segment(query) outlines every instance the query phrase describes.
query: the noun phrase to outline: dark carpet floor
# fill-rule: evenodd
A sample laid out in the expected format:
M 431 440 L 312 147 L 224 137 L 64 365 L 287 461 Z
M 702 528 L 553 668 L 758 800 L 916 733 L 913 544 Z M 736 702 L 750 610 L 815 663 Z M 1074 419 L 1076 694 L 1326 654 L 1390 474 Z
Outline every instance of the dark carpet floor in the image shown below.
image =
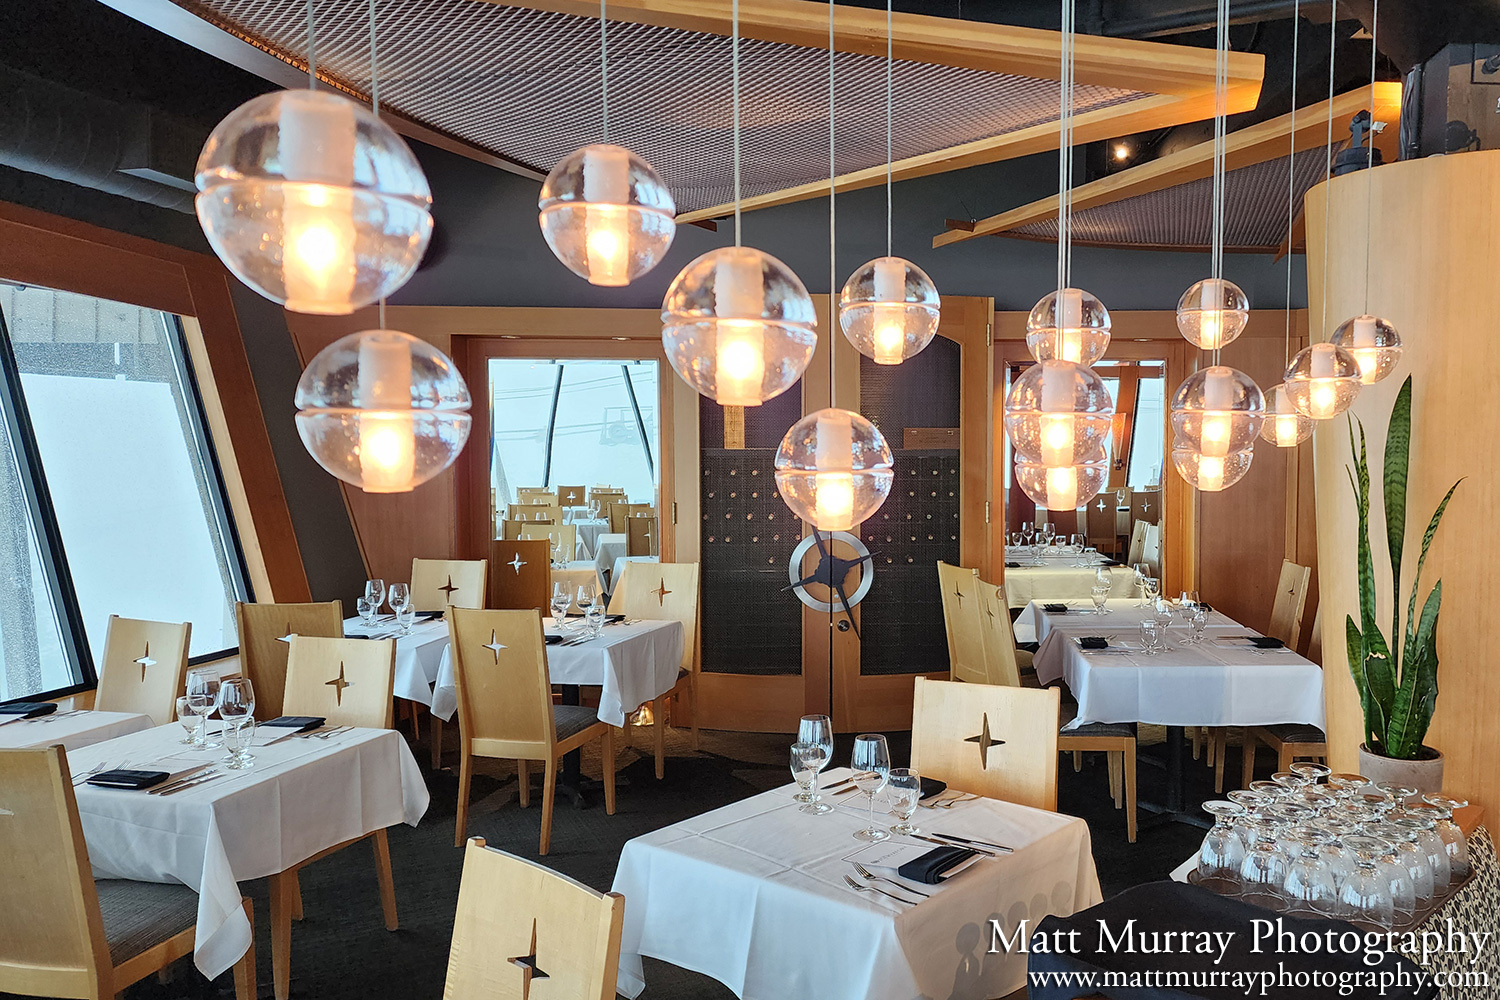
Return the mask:
M 300 1000 L 370 1000 L 383 997 L 438 998 L 442 993 L 462 856 L 453 845 L 457 779 L 455 770 L 428 773 L 432 804 L 418 828 L 394 827 L 389 834 L 401 927 L 396 933 L 384 930 L 370 847 L 359 843 L 302 871 L 305 919 L 293 927 L 292 994 Z M 622 846 L 628 839 L 790 781 L 786 736 L 703 732 L 699 752 L 690 750 L 685 734 L 671 733 L 665 780 L 656 781 L 648 749 L 649 731 L 636 735 L 637 747 L 619 752 L 619 774 L 630 783 L 619 789 L 616 815 L 607 817 L 601 804 L 580 810 L 559 799 L 547 865 L 601 890 L 610 888 Z M 1139 883 L 1162 878 L 1197 849 L 1202 831 L 1175 823 L 1142 830 L 1136 845 L 1127 843 L 1124 814 L 1111 806 L 1103 754 L 1089 754 L 1079 774 L 1062 758 L 1059 809 L 1088 821 L 1100 880 L 1106 897 Z M 540 821 L 540 775 L 528 810 L 515 802 L 515 775 L 506 761 L 481 761 L 474 783 L 468 832 L 496 847 L 536 860 Z M 234 995 L 228 973 L 209 984 L 184 958 L 166 984 L 152 976 L 123 994 L 131 1000 L 171 1000 Z M 703 976 L 647 960 L 648 1000 L 716 1000 L 733 996 L 723 986 Z M 264 882 L 244 887 L 256 903 L 259 994 L 271 996 L 268 911 Z M 1142 799 L 1161 801 L 1165 784 L 1164 770 L 1146 763 L 1165 749 L 1143 731 L 1139 785 Z M 1189 756 L 1186 771 L 1190 803 L 1211 796 L 1212 772 Z M 893 760 L 907 759 L 909 733 L 890 734 Z M 841 737 L 835 765 L 847 764 L 849 738 Z M 1229 748 L 1227 773 L 1239 775 L 1238 749 Z M 599 759 L 585 757 L 584 774 L 599 777 Z M 424 766 L 428 756 L 424 745 L 416 751 Z

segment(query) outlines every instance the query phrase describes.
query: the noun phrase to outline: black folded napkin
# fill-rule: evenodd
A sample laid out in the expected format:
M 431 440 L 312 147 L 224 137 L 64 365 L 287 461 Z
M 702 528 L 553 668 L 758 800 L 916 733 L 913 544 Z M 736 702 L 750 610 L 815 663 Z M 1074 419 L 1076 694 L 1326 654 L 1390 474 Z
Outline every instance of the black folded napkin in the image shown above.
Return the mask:
M 940 794 L 948 788 L 947 783 L 934 778 L 920 777 L 920 799 L 924 800 Z
M 1084 636 L 1078 638 L 1078 643 L 1081 648 L 1088 650 L 1096 650 L 1108 648 L 1109 643 L 1106 637 L 1096 636 Z
M 323 725 L 326 721 L 326 717 L 294 716 L 282 716 L 259 724 L 263 727 L 278 727 L 294 729 L 300 732 L 315 729 Z
M 44 716 L 56 712 L 58 707 L 56 703 L 48 702 L 14 702 L 0 706 L 0 715 L 17 715 L 29 718 Z
M 1044 612 L 1051 614 L 1060 614 L 1067 613 L 1069 609 L 1065 603 L 1046 603 L 1042 605 Z
M 946 872 L 975 856 L 977 852 L 965 848 L 955 847 L 938 847 L 899 867 L 897 871 L 902 878 L 927 884 L 937 884 L 942 881 Z
M 544 634 L 545 645 L 561 644 L 565 638 L 562 634 Z
M 1021 562 L 1008 561 L 1004 564 L 1006 568 L 1021 568 Z
M 1273 637 L 1263 636 L 1253 636 L 1248 638 L 1252 645 L 1258 648 L 1265 649 L 1275 649 L 1284 648 L 1285 644 L 1282 640 Z
M 170 772 L 118 769 L 101 772 L 86 779 L 88 784 L 104 787 L 128 789 L 146 789 L 166 781 Z

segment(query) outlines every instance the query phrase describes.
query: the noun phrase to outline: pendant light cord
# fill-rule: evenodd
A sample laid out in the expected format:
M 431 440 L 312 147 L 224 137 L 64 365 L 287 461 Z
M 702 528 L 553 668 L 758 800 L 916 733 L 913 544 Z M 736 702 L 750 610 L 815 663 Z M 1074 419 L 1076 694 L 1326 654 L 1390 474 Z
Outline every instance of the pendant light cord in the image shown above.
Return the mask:
M 1227 98 L 1228 0 L 1218 0 L 1217 8 L 1215 78 L 1215 102 L 1213 143 L 1212 186 L 1213 207 L 1211 226 L 1211 278 L 1223 279 L 1223 247 L 1225 239 L 1225 204 L 1226 198 L 1225 165 Z
M 600 0 L 600 53 L 601 113 L 601 141 L 608 144 L 609 132 L 608 101 L 609 97 L 608 84 L 607 24 L 606 15 L 606 8 L 607 0 Z
M 825 338 L 828 345 L 830 382 L 829 387 L 829 407 L 834 408 L 836 396 L 836 338 L 832 334 L 833 325 L 836 321 L 836 314 L 838 290 L 838 272 L 836 258 L 836 146 L 835 111 L 835 24 L 836 0 L 829 0 L 828 35 L 828 91 L 829 113 L 829 249 L 830 285 L 828 305 L 829 335 Z M 889 204 L 888 200 L 888 233 L 889 229 Z
M 380 114 L 379 91 L 379 71 L 377 41 L 377 23 L 376 0 L 369 0 L 370 42 L 370 92 L 372 111 L 377 119 Z M 378 324 L 381 329 L 387 329 L 386 314 L 386 298 L 383 294 L 378 301 Z
M 317 90 L 316 55 L 314 0 L 307 0 L 307 25 L 309 90 Z
M 1294 0 L 1293 25 L 1293 39 L 1290 81 L 1291 97 L 1291 106 L 1289 150 L 1286 246 L 1287 266 L 1285 306 L 1286 324 L 1283 368 L 1290 365 L 1291 352 L 1293 265 L 1295 255 L 1292 246 L 1295 208 L 1296 152 L 1296 94 L 1299 64 L 1300 14 L 1300 0 Z
M 1337 32 L 1336 5 L 1330 18 L 1327 131 L 1327 154 L 1325 170 L 1325 209 L 1322 262 L 1322 332 L 1327 340 L 1328 310 L 1328 255 L 1332 167 L 1334 158 L 1333 127 L 1334 116 L 1333 111 Z
M 1373 164 L 1375 133 L 1375 88 L 1376 80 L 1379 0 L 1372 0 L 1370 78 L 1370 120 L 1367 134 L 1366 197 L 1366 230 L 1364 272 L 1364 296 L 1363 315 L 1370 315 L 1370 268 L 1372 233 L 1372 218 Z
M 734 230 L 736 247 L 742 246 L 741 169 L 740 132 L 741 128 L 739 34 L 739 0 L 731 0 L 732 39 L 731 44 L 732 91 L 732 143 L 734 202 Z
M 1074 68 L 1074 0 L 1061 1 L 1059 152 L 1058 185 L 1059 189 L 1057 267 L 1057 283 L 1059 291 L 1071 285 L 1071 216 L 1073 156 L 1073 118 L 1074 96 L 1073 78 Z
M 886 222 L 887 256 L 893 256 L 893 176 L 893 32 L 892 0 L 887 0 L 886 9 L 887 46 L 886 79 L 886 185 L 887 217 Z

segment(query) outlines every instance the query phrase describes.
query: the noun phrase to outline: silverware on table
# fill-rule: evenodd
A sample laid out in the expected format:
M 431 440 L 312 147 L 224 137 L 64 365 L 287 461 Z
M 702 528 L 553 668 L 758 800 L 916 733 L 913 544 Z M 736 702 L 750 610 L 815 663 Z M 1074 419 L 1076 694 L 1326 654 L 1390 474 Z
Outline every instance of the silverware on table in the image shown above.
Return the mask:
M 88 780 L 87 779 L 97 774 L 110 769 L 106 762 L 101 762 L 83 773 L 72 777 L 72 783 L 75 788 Z
M 817 789 L 821 792 L 831 791 L 842 786 L 851 784 L 853 780 L 852 776 L 821 786 Z
M 220 772 L 198 777 L 185 782 L 179 783 L 173 787 L 158 794 L 164 797 L 220 779 L 228 776 Z
M 965 794 L 955 789 L 944 789 L 943 791 L 936 794 L 925 799 L 919 800 L 918 805 L 923 808 L 939 808 L 947 799 L 951 795 L 956 796 Z
M 898 902 L 909 905 L 916 905 L 918 901 L 901 897 L 876 887 L 865 885 L 857 881 L 852 876 L 844 875 L 844 881 L 848 887 L 860 893 L 877 893 Z
M 1007 853 L 1013 853 L 1013 848 L 1001 844 L 940 833 L 933 833 L 933 836 L 957 843 L 963 846 L 972 847 L 976 845 Z
M 839 796 L 854 792 L 859 790 L 857 785 L 852 785 L 849 787 L 840 789 L 839 791 L 832 793 L 836 796 Z
M 945 799 L 940 802 L 934 804 L 934 808 L 950 809 L 956 804 L 976 800 L 983 796 L 971 793 L 959 793 L 957 796 Z
M 196 766 L 180 772 L 179 776 L 153 788 L 148 789 L 148 794 L 163 794 L 180 785 L 187 784 L 210 775 L 217 773 L 215 764 L 210 763 Z
M 961 844 L 931 836 L 920 834 L 910 834 L 912 838 L 936 845 L 947 847 L 963 847 L 988 857 L 999 857 L 999 852 L 967 843 Z
M 355 727 L 349 726 L 340 726 L 321 732 L 309 734 L 314 738 L 322 740 L 327 740 L 332 737 L 351 731 Z
M 295 730 L 258 745 L 257 749 L 272 746 L 284 741 L 294 738 L 304 738 L 310 736 L 315 735 L 330 727 L 324 726 L 320 726 L 311 730 Z
M 857 861 L 851 863 L 860 876 L 869 881 L 879 881 L 887 883 L 911 894 L 924 898 L 930 898 L 930 894 L 919 891 L 905 884 L 877 874 L 871 871 Z

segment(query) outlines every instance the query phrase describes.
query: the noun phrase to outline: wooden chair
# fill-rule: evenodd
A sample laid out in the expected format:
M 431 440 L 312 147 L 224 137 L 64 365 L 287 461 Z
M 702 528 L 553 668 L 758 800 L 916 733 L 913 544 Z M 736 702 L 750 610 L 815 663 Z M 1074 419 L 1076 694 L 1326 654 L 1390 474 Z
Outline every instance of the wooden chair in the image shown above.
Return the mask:
M 395 640 L 374 640 L 297 636 L 289 644 L 284 701 L 285 715 L 324 716 L 327 725 L 382 729 L 393 728 Z M 387 833 L 380 829 L 326 849 L 270 878 L 270 896 L 274 992 L 278 1000 L 286 1000 L 289 991 L 291 923 L 302 912 L 298 875 L 302 868 L 367 838 L 372 843 L 383 916 L 387 930 L 396 931 L 399 927 Z
M 547 488 L 518 488 L 517 493 L 517 503 L 531 505 L 539 504 L 556 505 L 556 494 L 554 490 Z
M 498 1000 L 527 1000 L 532 982 L 545 976 L 546 996 L 594 1000 L 615 1000 L 625 901 L 618 893 L 602 893 L 534 863 L 488 847 L 481 838 L 471 838 L 466 846 L 443 1000 L 471 1000 L 482 997 Z
M 608 506 L 608 516 L 611 533 L 628 533 L 627 520 L 633 517 L 651 512 L 653 505 L 641 503 L 629 503 L 621 501 L 615 501 Z
M 517 503 L 507 505 L 506 512 L 506 519 L 534 523 L 555 523 L 554 506 L 545 504 L 534 504 Z
M 1161 527 L 1156 524 L 1147 524 L 1145 528 L 1141 561 L 1150 566 L 1153 574 L 1157 580 L 1161 580 Z
M 577 526 L 570 524 L 553 523 L 543 524 L 530 523 L 522 526 L 521 535 L 522 540 L 544 539 L 548 541 L 549 553 L 560 544 L 566 560 L 575 559 L 577 552 Z
M 1153 524 L 1159 524 L 1160 518 L 1160 506 L 1161 494 L 1160 490 L 1141 490 L 1131 492 L 1131 511 L 1133 519 Z
M 980 605 L 980 586 L 976 570 L 955 566 L 939 561 L 937 567 L 949 653 L 951 678 L 956 681 L 978 684 L 993 683 L 989 669 Z
M 504 540 L 511 541 L 517 540 L 521 538 L 521 528 L 529 522 L 522 520 L 514 520 L 507 518 L 501 520 L 500 525 L 501 529 L 500 533 L 497 537 Z
M 466 610 L 454 608 L 448 615 L 460 730 L 460 766 L 455 846 L 464 845 L 474 756 L 513 758 L 517 761 L 520 805 L 527 807 L 530 795 L 528 761 L 545 762 L 539 854 L 549 851 L 558 763 L 563 755 L 597 738 L 602 739 L 606 814 L 615 813 L 614 728 L 599 720 L 591 707 L 553 704 L 540 615 L 537 611 Z
M 1056 811 L 1059 696 L 1057 688 L 1036 689 L 935 681 L 919 676 L 915 678 L 911 760 L 911 767 L 963 791 L 1052 811 Z
M 1242 752 L 1242 787 L 1248 787 L 1254 776 L 1255 756 L 1259 745 L 1265 744 L 1277 755 L 1278 771 L 1285 771 L 1298 758 L 1309 758 L 1327 763 L 1328 753 L 1327 739 L 1324 731 L 1315 726 L 1303 724 L 1277 724 L 1268 726 L 1250 727 L 1245 728 Z M 1312 625 L 1313 643 L 1309 645 L 1308 658 L 1321 665 L 1321 603 L 1315 612 Z M 1220 789 L 1222 789 L 1222 761 L 1223 747 L 1219 747 L 1219 759 L 1216 765 Z
M 587 493 L 584 486 L 558 486 L 555 491 L 556 503 L 563 508 L 585 506 L 587 501 Z
M 683 626 L 684 646 L 677 680 L 671 690 L 651 701 L 656 775 L 658 779 L 664 778 L 665 734 L 665 717 L 668 700 L 688 696 L 691 716 L 691 745 L 695 751 L 699 743 L 696 693 L 698 666 L 697 632 L 700 600 L 699 582 L 700 568 L 698 563 L 635 563 L 627 562 L 613 593 L 608 608 L 609 612 L 649 620 L 678 620 Z
M 1302 621 L 1311 579 L 1311 568 L 1283 560 L 1269 625 L 1266 634 L 1282 640 L 1289 648 L 1296 649 L 1300 641 Z
M 125 618 L 111 615 L 108 621 L 104 653 L 100 666 L 94 708 L 101 711 L 137 713 L 150 716 L 155 725 L 163 725 L 175 720 L 176 699 L 183 692 L 190 645 L 191 623 L 166 623 Z
M 65 752 L 60 745 L 40 748 L 0 750 L 0 857 L 5 858 L 5 875 L 0 880 L 0 993 L 36 996 L 113 1000 L 123 989 L 194 951 L 199 894 L 181 884 L 93 878 Z M 236 1000 L 256 1000 L 254 943 L 233 967 Z M 246 916 L 254 927 L 252 901 L 243 899 Z
M 1115 554 L 1119 548 L 1119 537 L 1116 531 L 1117 513 L 1114 508 L 1113 494 L 1106 492 L 1088 504 L 1086 519 L 1086 533 L 1089 544 L 1102 553 Z
M 1136 521 L 1132 524 L 1130 541 L 1127 553 L 1127 565 L 1132 567 L 1143 561 L 1144 550 L 1148 525 L 1141 521 Z
M 589 499 L 599 501 L 601 513 L 607 516 L 608 506 L 615 502 L 624 502 L 628 499 L 625 490 L 612 487 L 595 487 L 589 490 Z
M 240 649 L 241 672 L 251 680 L 256 696 L 255 718 L 263 721 L 283 715 L 283 700 L 286 678 L 288 638 L 292 634 L 336 638 L 343 637 L 343 614 L 340 600 L 322 603 L 277 604 L 237 602 L 236 611 Z
M 499 609 L 535 609 L 543 613 L 548 612 L 551 597 L 550 542 L 546 537 L 511 541 L 501 539 L 491 540 L 488 561 L 493 570 L 489 575 L 489 607 Z
M 413 558 L 410 589 L 413 606 L 419 612 L 445 611 L 449 606 L 480 608 L 485 606 L 487 571 L 487 560 L 458 560 Z
M 979 603 L 990 682 L 1016 686 L 1022 684 L 1022 673 L 1030 673 L 1034 685 L 1033 653 L 1018 648 L 1015 642 L 1014 631 L 1003 586 L 988 583 L 981 580 L 979 584 Z
M 649 516 L 633 516 L 626 519 L 627 529 L 627 556 L 652 556 L 659 555 L 657 518 Z

